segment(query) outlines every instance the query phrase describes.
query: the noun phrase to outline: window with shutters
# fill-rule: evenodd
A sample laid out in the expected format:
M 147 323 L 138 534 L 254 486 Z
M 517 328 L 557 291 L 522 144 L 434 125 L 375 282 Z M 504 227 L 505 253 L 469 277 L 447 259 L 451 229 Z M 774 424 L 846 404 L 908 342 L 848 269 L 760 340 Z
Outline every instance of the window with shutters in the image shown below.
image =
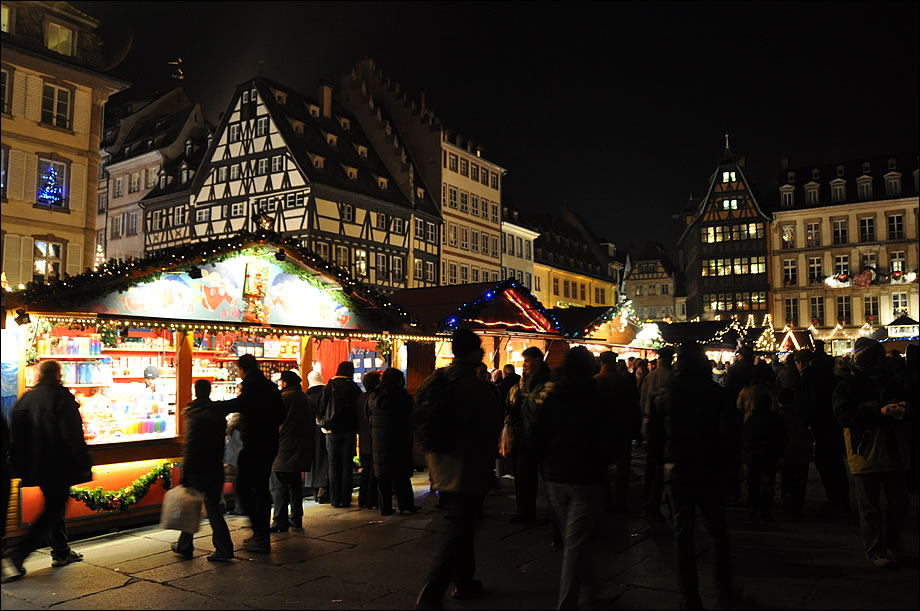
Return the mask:
M 137 212 L 124 213 L 127 214 L 126 223 L 126 230 L 125 235 L 130 236 L 137 235 Z
M 0 147 L 0 196 L 5 200 L 7 197 L 8 171 L 9 163 L 9 147 L 4 145 Z
M 148 168 L 147 172 L 146 181 L 146 188 L 150 189 L 155 185 L 158 172 L 158 168 Z
M 909 314 L 908 293 L 904 292 L 899 292 L 897 293 L 892 293 L 892 309 L 894 318 L 903 314 Z
M 2 112 L 6 114 L 10 114 L 11 109 L 10 105 L 12 84 L 11 78 L 11 74 L 7 69 L 2 69 L 0 72 L 0 105 L 2 105 Z
M 63 162 L 51 159 L 39 158 L 38 165 L 38 179 L 36 187 L 36 200 L 38 204 L 54 208 L 67 208 L 68 188 L 68 165 Z
M 41 122 L 45 124 L 66 129 L 71 129 L 71 100 L 72 94 L 70 90 L 65 88 L 45 83 L 43 87 L 41 114 Z
M 124 177 L 120 177 L 115 180 L 114 192 L 113 197 L 121 197 L 124 192 Z
M 137 172 L 130 174 L 129 193 L 134 193 L 139 191 L 140 187 L 140 174 Z
M 36 239 L 33 244 L 33 275 L 32 280 L 36 282 L 43 282 L 61 277 L 63 247 L 62 243 Z

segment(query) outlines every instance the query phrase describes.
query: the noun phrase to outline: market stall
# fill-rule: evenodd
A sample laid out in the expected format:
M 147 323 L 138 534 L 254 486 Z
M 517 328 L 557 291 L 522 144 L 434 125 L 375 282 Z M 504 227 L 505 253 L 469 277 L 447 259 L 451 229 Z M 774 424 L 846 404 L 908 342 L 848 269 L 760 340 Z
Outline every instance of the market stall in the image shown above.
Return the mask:
M 569 347 L 584 346 L 596 356 L 605 351 L 612 351 L 617 353 L 622 360 L 632 356 L 643 358 L 648 349 L 630 347 L 640 329 L 638 320 L 631 308 L 631 302 L 615 306 L 559 308 L 549 310 L 565 331 Z
M 918 330 L 920 323 L 905 314 L 900 316 L 887 325 L 882 326 L 869 336 L 869 337 L 882 343 L 887 351 L 894 350 L 904 354 L 909 344 L 917 345 L 920 340 L 920 334 Z
M 152 481 L 176 479 L 182 444 L 182 409 L 191 399 L 194 380 L 210 379 L 215 400 L 236 396 L 239 378 L 235 363 L 240 354 L 253 354 L 266 375 L 276 380 L 283 370 L 320 371 L 328 380 L 339 360 L 353 359 L 359 372 L 387 365 L 391 353 L 420 342 L 434 342 L 414 332 L 414 322 L 405 311 L 378 292 L 350 278 L 347 273 L 301 248 L 298 242 L 267 232 L 243 235 L 232 241 L 202 243 L 163 251 L 147 259 L 102 265 L 98 270 L 49 284 L 30 284 L 25 290 L 7 295 L 3 317 L 3 387 L 14 386 L 18 397 L 35 383 L 38 364 L 51 358 L 61 362 L 65 384 L 79 401 L 85 437 L 95 464 L 93 484 L 75 487 L 71 495 L 84 501 L 67 505 L 70 524 L 77 527 L 99 518 L 93 511 L 118 509 L 119 518 L 157 513 L 164 489 Z M 41 511 L 41 493 L 36 487 L 14 492 L 17 526 L 28 523 Z

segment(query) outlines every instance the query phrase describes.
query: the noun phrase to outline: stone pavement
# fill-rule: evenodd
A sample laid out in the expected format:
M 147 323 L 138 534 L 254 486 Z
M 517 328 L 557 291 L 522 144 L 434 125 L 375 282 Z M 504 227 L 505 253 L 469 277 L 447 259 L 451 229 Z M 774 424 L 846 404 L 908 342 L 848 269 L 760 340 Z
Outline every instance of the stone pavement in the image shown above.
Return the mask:
M 204 557 L 213 550 L 206 520 L 196 536 L 194 559 L 184 560 L 169 550 L 178 533 L 148 526 L 76 541 L 72 547 L 85 555 L 85 561 L 53 570 L 47 548 L 34 553 L 26 562 L 27 576 L 1 587 L 2 610 L 35 609 L 411 609 L 436 552 L 445 521 L 428 489 L 426 474 L 417 474 L 413 482 L 422 511 L 414 515 L 381 517 L 377 511 L 356 509 L 343 510 L 305 500 L 304 530 L 274 535 L 270 555 L 237 551 L 238 559 L 230 563 L 210 563 Z M 742 507 L 730 507 L 731 545 L 739 582 L 744 588 L 744 599 L 739 608 L 828 609 L 917 609 L 920 605 L 917 562 L 918 536 L 917 496 L 912 494 L 906 546 L 912 557 L 898 568 L 880 570 L 869 564 L 862 552 L 856 517 L 828 521 L 814 516 L 823 496 L 813 468 L 806 517 L 792 520 L 779 512 L 773 524 L 750 522 Z M 508 519 L 513 513 L 513 480 L 503 477 L 501 489 L 487 498 L 477 537 L 477 577 L 485 583 L 486 595 L 481 601 L 447 602 L 448 609 L 554 609 L 562 554 L 552 550 L 546 525 L 510 525 Z M 678 608 L 669 529 L 650 525 L 640 516 L 605 515 L 595 563 L 601 589 L 593 607 L 621 609 Z M 698 540 L 701 588 L 705 606 L 714 606 L 709 540 L 702 530 Z M 228 516 L 232 537 L 237 546 L 250 534 L 245 517 Z M 636 508 L 642 483 L 633 480 L 630 491 Z

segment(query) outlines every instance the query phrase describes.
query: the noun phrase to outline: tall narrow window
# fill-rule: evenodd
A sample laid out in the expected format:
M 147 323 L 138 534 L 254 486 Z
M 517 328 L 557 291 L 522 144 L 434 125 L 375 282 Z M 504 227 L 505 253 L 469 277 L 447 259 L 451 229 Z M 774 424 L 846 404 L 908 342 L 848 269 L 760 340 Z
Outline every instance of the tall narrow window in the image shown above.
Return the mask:
M 798 298 L 787 298 L 785 301 L 785 322 L 793 326 L 798 326 Z
M 809 257 L 809 285 L 819 285 L 823 283 L 822 257 Z
M 70 90 L 52 85 L 44 84 L 43 88 L 41 114 L 41 122 L 50 125 L 66 129 L 70 129 L 70 116 L 71 94 Z
M 37 203 L 52 207 L 66 207 L 68 195 L 67 164 L 47 159 L 39 159 L 38 168 L 38 179 L 36 195 Z
M 0 104 L 2 104 L 2 113 L 10 113 L 10 96 L 11 90 L 10 73 L 4 69 L 0 71 Z
M 907 292 L 899 292 L 897 293 L 892 293 L 892 308 L 894 317 L 909 313 L 908 296 Z
M 811 323 L 816 326 L 824 326 L 824 297 L 812 297 L 810 300 L 810 307 Z
M 820 222 L 807 223 L 807 247 L 817 247 L 821 245 L 820 234 Z
M 872 217 L 859 218 L 860 242 L 868 242 L 875 241 L 875 217 Z
M 904 233 L 903 216 L 900 214 L 893 214 L 888 216 L 888 240 L 900 240 L 904 239 Z
M 903 273 L 905 270 L 905 251 L 890 251 L 890 265 L 889 272 L 892 273 L 896 272 Z
M 879 297 L 876 295 L 864 295 L 864 314 L 866 322 L 873 323 L 878 320 L 879 308 Z
M 355 272 L 358 277 L 367 277 L 367 272 L 368 254 L 366 250 L 360 249 L 355 249 Z
M 35 240 L 33 244 L 33 276 L 32 280 L 39 283 L 61 277 L 63 246 L 61 243 L 42 240 Z
M 837 220 L 833 221 L 833 244 L 846 244 L 848 241 L 847 220 Z
M 849 267 L 849 255 L 835 255 L 835 264 L 834 271 L 835 275 L 846 274 L 850 274 Z
M 836 298 L 837 306 L 837 317 L 838 323 L 845 325 L 852 324 L 851 309 L 851 300 L 850 296 L 839 296 Z

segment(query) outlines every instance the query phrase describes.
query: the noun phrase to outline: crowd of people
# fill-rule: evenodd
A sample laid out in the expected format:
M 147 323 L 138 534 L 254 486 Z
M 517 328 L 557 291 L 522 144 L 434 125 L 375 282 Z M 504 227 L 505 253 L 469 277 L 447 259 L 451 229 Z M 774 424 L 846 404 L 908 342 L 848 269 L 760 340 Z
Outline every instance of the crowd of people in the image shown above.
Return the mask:
M 452 336 L 453 363 L 434 372 L 412 397 L 398 368 L 364 374 L 362 392 L 349 361 L 342 362 L 327 384 L 318 372 L 309 373 L 306 393 L 296 370 L 282 373 L 279 387 L 264 377 L 252 355 L 240 356 L 241 392 L 235 400 L 212 403 L 208 381 L 195 382 L 196 398 L 185 411 L 182 483 L 203 492 L 215 550 L 207 560 L 228 562 L 235 554 L 221 506 L 228 415 L 242 445 L 235 461 L 237 510 L 249 516 L 253 535 L 242 544 L 255 553 L 271 551 L 271 533 L 303 528 L 303 485 L 312 488 L 316 502 L 347 509 L 353 501 L 353 458 L 360 457 L 357 506 L 392 516 L 394 494 L 400 514 L 418 512 L 411 484 L 414 442 L 423 448 L 431 487 L 448 524 L 438 554 L 418 596 L 417 608 L 440 608 L 449 586 L 455 600 L 482 596 L 483 584 L 475 578 L 474 532 L 487 493 L 495 486 L 499 446 L 509 449 L 515 489 L 515 524 L 536 522 L 539 482 L 542 477 L 551 543 L 563 552 L 557 607 L 577 608 L 581 592 L 594 593 L 592 547 L 605 512 L 630 513 L 629 484 L 633 448 L 645 445 L 647 457 L 641 495 L 644 514 L 650 522 L 671 522 L 682 607 L 700 608 L 694 535 L 697 508 L 713 539 L 716 591 L 723 606 L 739 597 L 732 572 L 726 512 L 729 502 L 746 503 L 751 520 L 773 521 L 778 476 L 783 518 L 803 515 L 809 467 L 814 462 L 828 500 L 816 513 L 824 519 L 849 515 L 852 482 L 867 559 L 880 568 L 897 562 L 903 553 L 900 531 L 907 508 L 907 491 L 917 487 L 918 350 L 911 345 L 906 360 L 866 337 L 858 340 L 851 356 L 834 360 L 818 341 L 814 350 L 798 350 L 780 363 L 742 347 L 728 368 L 714 367 L 698 343 L 657 350 L 657 359 L 621 359 L 611 351 L 596 358 L 582 346 L 570 349 L 554 371 L 536 346 L 524 350 L 521 375 L 510 365 L 490 375 L 478 335 L 460 329 Z M 46 500 L 45 512 L 8 556 L 15 578 L 24 574 L 23 559 L 47 540 L 55 567 L 81 559 L 68 545 L 63 519 L 69 485 L 88 480 L 89 461 L 75 400 L 60 383 L 60 369 L 54 361 L 43 362 L 38 386 L 22 397 L 12 413 L 12 466 L 25 485 L 40 485 Z M 183 556 L 192 556 L 192 534 L 182 533 L 172 549 Z

